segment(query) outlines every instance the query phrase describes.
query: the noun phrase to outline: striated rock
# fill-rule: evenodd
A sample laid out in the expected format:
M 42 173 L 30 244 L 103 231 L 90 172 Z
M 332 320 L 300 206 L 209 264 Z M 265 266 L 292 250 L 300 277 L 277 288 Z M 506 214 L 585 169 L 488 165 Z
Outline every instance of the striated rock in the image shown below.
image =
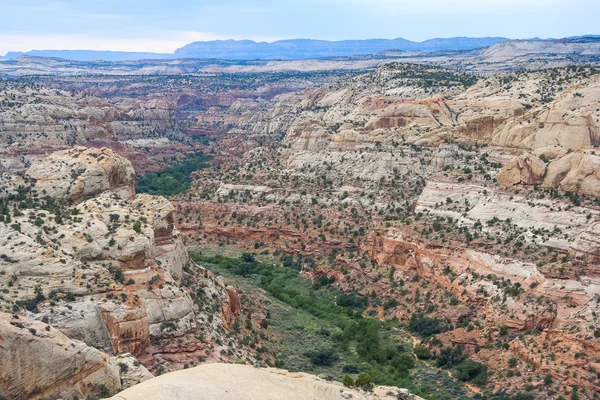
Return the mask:
M 586 208 L 572 208 L 569 199 L 538 199 L 535 204 L 528 201 L 526 194 L 515 194 L 492 190 L 481 185 L 460 183 L 452 183 L 430 180 L 417 201 L 416 212 L 428 212 L 444 218 L 450 217 L 465 226 L 472 226 L 478 222 L 485 224 L 483 230 L 492 232 L 494 228 L 488 227 L 486 223 L 494 221 L 509 221 L 525 231 L 523 240 L 567 252 L 571 246 L 572 242 L 571 237 L 576 237 L 586 231 L 590 224 L 588 215 L 600 217 L 599 213 L 595 210 Z M 468 204 L 468 210 L 464 212 L 452 207 L 440 207 L 446 199 L 450 199 L 453 204 Z M 545 231 L 544 235 L 538 232 Z M 588 233 L 593 234 L 593 230 Z
M 15 399 L 37 399 L 53 397 L 71 398 L 76 396 L 83 397 L 95 395 L 103 390 L 114 392 L 121 389 L 118 364 L 108 355 L 79 341 L 72 340 L 59 331 L 41 322 L 28 320 L 22 317 L 16 318 L 11 314 L 0 313 L 0 385 L 0 396 Z
M 499 118 L 491 115 L 487 116 L 476 117 L 466 120 L 465 121 L 464 125 L 459 126 L 457 132 L 462 137 L 477 141 L 485 142 L 489 141 L 495 130 L 504 120 L 504 118 Z
M 320 148 L 324 148 L 330 139 L 330 132 L 318 121 L 311 120 L 293 124 L 288 131 L 286 138 L 289 141 L 293 143 L 293 148 L 295 151 L 319 149 Z
M 310 374 L 289 372 L 284 370 L 268 368 L 254 368 L 250 366 L 229 364 L 206 364 L 201 366 L 160 376 L 128 389 L 112 397 L 113 400 L 154 399 L 176 398 L 182 400 L 218 399 L 223 400 L 303 400 L 307 399 L 318 400 L 339 400 L 354 399 L 358 400 L 409 399 L 418 400 L 422 398 L 413 395 L 402 389 L 390 387 L 377 387 L 371 392 L 365 392 L 355 389 L 347 388 L 336 382 L 326 381 Z
M 503 186 L 508 187 L 518 184 L 533 185 L 537 185 L 541 183 L 544 177 L 546 170 L 546 164 L 540 159 L 530 154 L 526 154 L 515 158 L 504 166 L 497 175 L 496 178 L 499 184 Z
M 35 189 L 43 196 L 47 195 L 57 199 L 70 199 L 77 202 L 98 194 L 106 192 L 113 193 L 124 199 L 131 199 L 135 192 L 135 174 L 131 162 L 106 148 L 98 149 L 90 149 L 81 147 L 68 150 L 55 152 L 46 157 L 36 160 L 27 171 L 27 175 L 36 180 Z

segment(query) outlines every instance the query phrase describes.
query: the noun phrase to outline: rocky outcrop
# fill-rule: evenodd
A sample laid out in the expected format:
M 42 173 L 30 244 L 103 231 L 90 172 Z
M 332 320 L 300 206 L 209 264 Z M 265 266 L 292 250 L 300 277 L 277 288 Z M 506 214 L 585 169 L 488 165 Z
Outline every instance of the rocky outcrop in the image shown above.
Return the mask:
M 132 354 L 124 353 L 113 357 L 114 360 L 118 365 L 121 377 L 121 382 L 123 389 L 128 388 L 153 378 L 154 377 Z
M 526 154 L 515 158 L 505 165 L 501 170 L 496 177 L 499 184 L 506 187 L 513 186 L 517 184 L 532 185 L 537 185 L 541 183 L 546 172 L 546 164 L 540 159 L 530 154 Z
M 92 149 L 81 147 L 68 150 L 55 152 L 47 157 L 36 160 L 28 170 L 27 175 L 36 180 L 35 188 L 41 196 L 48 196 L 58 199 L 68 199 L 78 202 L 101 193 L 108 192 L 113 193 L 123 199 L 131 199 L 135 192 L 135 174 L 131 162 L 106 148 L 98 149 Z
M 57 199 L 78 201 L 93 194 L 75 207 L 61 209 L 56 213 L 31 209 L 16 213 L 11 224 L 0 223 L 0 269 L 0 287 L 19 287 L 0 299 L 0 307 L 7 311 L 24 304 L 34 305 L 39 313 L 35 318 L 46 320 L 69 336 L 110 353 L 138 353 L 150 343 L 151 338 L 181 335 L 195 328 L 193 306 L 190 296 L 178 286 L 184 265 L 189 261 L 180 233 L 174 227 L 174 207 L 169 201 L 161 197 L 142 194 L 135 197 L 133 169 L 128 161 L 107 149 L 100 150 L 78 148 L 59 152 L 40 160 L 28 171 L 28 175 L 37 177 L 33 189 L 40 191 L 47 186 L 46 194 Z M 80 174 L 70 172 L 81 166 Z
M 222 304 L 222 310 L 223 320 L 226 327 L 229 327 L 237 318 L 241 313 L 242 309 L 239 294 L 236 288 L 231 286 L 227 286 L 226 289 L 227 296 L 226 300 Z
M 545 188 L 554 188 L 566 192 L 594 196 L 600 196 L 600 155 L 596 155 L 596 150 L 588 149 L 582 149 L 559 156 L 546 165 L 542 160 L 531 154 L 527 154 L 516 157 L 507 163 L 495 177 L 502 186 L 509 187 L 519 184 L 528 185 L 540 185 Z
M 412 400 L 420 400 L 420 397 L 410 394 L 407 390 L 391 387 L 376 387 L 370 392 L 345 387 L 338 383 L 321 379 L 309 374 L 288 372 L 284 370 L 269 368 L 265 369 L 242 365 L 224 364 L 207 364 L 194 368 L 170 373 L 150 380 L 126 390 L 112 397 L 113 400 L 155 399 L 174 398 L 182 400 L 201 400 L 205 399 L 236 400 L 242 399 L 251 400 L 344 400 L 348 399 L 365 400 L 401 399 Z
M 584 147 L 600 145 L 600 128 L 598 124 L 598 108 L 600 80 L 597 76 L 580 80 L 574 80 L 568 88 L 564 89 L 554 81 L 556 77 L 548 77 L 541 74 L 539 78 L 535 77 L 541 87 L 540 96 L 543 104 L 530 110 L 523 114 L 510 119 L 496 130 L 491 141 L 493 145 L 512 147 L 518 147 L 532 150 L 541 149 L 553 146 L 574 150 Z M 521 95 L 527 92 L 533 87 L 531 82 L 524 81 L 520 89 Z
M 493 117 L 495 116 L 484 116 L 467 119 L 464 124 L 458 127 L 457 132 L 460 137 L 469 139 L 480 142 L 488 142 L 495 130 L 504 120 L 503 118 Z
M 12 399 L 38 399 L 56 396 L 64 398 L 83 397 L 95 395 L 101 393 L 107 394 L 122 389 L 118 365 L 110 356 L 79 341 L 70 339 L 58 330 L 44 323 L 8 314 L 0 313 L 0 385 L 0 396 Z
M 318 121 L 312 120 L 303 122 L 293 124 L 288 131 L 286 138 L 289 141 L 293 143 L 293 148 L 295 151 L 323 149 L 329 141 L 331 134 L 323 124 Z
M 548 166 L 542 185 L 544 187 L 550 187 L 557 188 L 563 191 L 593 196 L 600 196 L 600 154 L 596 154 L 596 150 L 579 150 L 552 161 Z

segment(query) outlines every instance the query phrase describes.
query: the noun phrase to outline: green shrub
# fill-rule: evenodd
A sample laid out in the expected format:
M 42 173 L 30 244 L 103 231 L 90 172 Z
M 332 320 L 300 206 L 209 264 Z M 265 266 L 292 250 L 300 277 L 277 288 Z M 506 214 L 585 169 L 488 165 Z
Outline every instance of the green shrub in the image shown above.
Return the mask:
M 429 350 L 425 347 L 418 345 L 416 345 L 413 351 L 415 355 L 416 355 L 418 359 L 425 360 L 430 359 L 431 357 Z
M 420 314 L 413 314 L 410 322 L 408 328 L 410 331 L 415 332 L 421 335 L 426 337 L 443 332 L 444 328 L 440 320 L 435 318 L 431 318 L 424 316 Z
M 355 384 L 354 380 L 347 374 L 346 374 L 343 379 L 343 382 L 344 386 L 349 387 L 353 387 Z
M 141 233 L 141 222 L 139 221 L 135 221 L 137 222 L 134 222 L 132 227 L 135 232 L 140 233 Z
M 454 366 L 458 365 L 464 361 L 465 357 L 462 352 L 462 348 L 460 347 L 454 348 L 442 347 L 436 361 L 437 366 L 446 369 L 452 368 Z
M 373 384 L 371 380 L 371 375 L 367 372 L 360 372 L 355 382 L 356 386 L 361 388 L 366 389 L 372 388 Z
M 321 366 L 330 366 L 340 358 L 333 349 L 329 348 L 328 349 L 324 349 L 308 352 L 304 355 L 309 358 L 314 365 Z
M 454 376 L 459 380 L 464 381 L 470 381 L 478 385 L 485 385 L 487 378 L 487 366 L 477 362 L 467 359 L 455 368 L 455 372 Z

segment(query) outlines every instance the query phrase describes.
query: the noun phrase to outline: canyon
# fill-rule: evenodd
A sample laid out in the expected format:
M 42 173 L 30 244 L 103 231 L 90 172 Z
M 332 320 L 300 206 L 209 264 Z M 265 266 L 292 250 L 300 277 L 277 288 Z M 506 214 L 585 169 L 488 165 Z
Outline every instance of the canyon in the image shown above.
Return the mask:
M 126 399 L 151 393 L 158 385 L 220 393 L 223 377 L 234 376 L 241 385 L 258 391 L 286 384 L 290 393 L 313 387 L 318 398 L 388 398 L 419 398 L 409 393 L 396 394 L 387 383 L 373 392 L 348 388 L 299 371 L 221 364 L 239 361 L 277 366 L 282 335 L 273 325 L 273 303 L 282 300 L 244 274 L 236 281 L 208 261 L 194 261 L 193 254 L 242 257 L 251 266 L 256 258 L 296 272 L 319 292 L 332 293 L 338 306 L 343 294 L 363 299 L 365 306 L 348 314 L 392 324 L 398 340 L 421 369 L 406 376 L 431 388 L 442 383 L 426 381 L 419 373 L 436 370 L 463 387 L 470 398 L 510 398 L 525 393 L 540 399 L 577 398 L 593 399 L 600 390 L 600 264 L 600 183 L 599 179 L 600 71 L 584 53 L 574 57 L 569 46 L 584 47 L 593 55 L 594 43 L 562 44 L 562 53 L 538 48 L 543 44 L 503 42 L 463 59 L 455 56 L 405 56 L 340 69 L 338 59 L 326 69 L 300 70 L 290 61 L 265 65 L 235 64 L 194 72 L 183 69 L 162 76 L 164 65 L 148 66 L 141 75 L 120 72 L 117 64 L 109 75 L 95 75 L 62 60 L 22 60 L 12 64 L 25 71 L 32 64 L 55 63 L 54 75 L 35 76 L 19 73 L 0 82 L 0 358 L 0 395 L 11 399 L 100 396 Z M 155 184 L 151 195 L 135 182 L 169 178 L 182 163 L 199 154 L 211 156 L 205 167 L 191 172 L 189 187 L 180 192 Z M 460 376 L 462 364 L 486 370 L 484 380 Z M 447 366 L 440 361 L 453 350 L 468 363 Z M 447 398 L 430 391 L 424 398 Z M 535 54 L 537 62 L 524 63 Z

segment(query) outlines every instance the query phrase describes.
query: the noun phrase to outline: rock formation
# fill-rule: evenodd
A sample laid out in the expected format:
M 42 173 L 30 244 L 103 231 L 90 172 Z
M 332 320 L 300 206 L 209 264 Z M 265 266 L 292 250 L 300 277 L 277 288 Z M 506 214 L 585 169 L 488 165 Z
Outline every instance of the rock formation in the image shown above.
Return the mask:
M 526 154 L 515 158 L 505 165 L 496 177 L 498 183 L 506 187 L 513 186 L 517 184 L 532 185 L 537 185 L 541 183 L 546 172 L 546 164 L 540 159 L 530 154 Z
M 128 200 L 132 199 L 134 195 L 135 179 L 135 173 L 130 161 L 119 156 L 110 149 L 89 149 L 81 147 L 53 153 L 47 157 L 36 160 L 27 171 L 27 175 L 36 181 L 35 188 L 41 196 L 48 196 L 58 199 L 68 199 L 77 202 L 102 193 L 108 192 L 116 194 L 120 198 Z
M 552 161 L 548 166 L 542 185 L 544 187 L 558 188 L 563 191 L 593 196 L 600 196 L 600 155 L 597 155 L 595 150 L 579 150 Z
M 502 186 L 509 187 L 519 184 L 526 185 L 540 185 L 541 187 L 558 189 L 564 192 L 575 193 L 592 196 L 600 196 L 600 155 L 596 155 L 596 150 L 582 148 L 554 159 L 547 165 L 540 159 L 531 154 L 527 154 L 516 157 L 505 165 L 495 177 Z
M 4 314 L 0 327 L 0 351 L 7 351 L 4 375 L 0 380 L 0 394 L 12 398 L 39 398 L 53 396 L 84 396 L 121 389 L 120 373 L 131 372 L 124 379 L 130 384 L 146 379 L 149 372 L 131 367 L 132 361 L 120 360 L 129 366 L 121 367 L 108 355 L 128 353 L 138 355 L 154 342 L 167 338 L 181 337 L 197 328 L 195 306 L 189 294 L 179 286 L 188 255 L 179 232 L 174 226 L 174 206 L 164 198 L 145 194 L 135 195 L 133 169 L 128 161 L 110 150 L 75 148 L 38 159 L 27 172 L 28 178 L 18 182 L 32 198 L 44 198 L 37 207 L 27 208 L 10 202 L 12 221 L 0 223 L 0 287 L 4 293 L 0 296 L 0 308 L 7 312 L 21 310 L 20 316 Z M 231 325 L 242 310 L 236 290 L 207 281 L 207 287 L 214 287 L 214 300 L 223 310 L 223 320 L 214 317 L 214 324 Z M 62 353 L 62 347 L 68 351 L 57 359 L 44 351 L 55 347 L 50 353 Z M 47 364 L 34 362 L 41 356 Z M 80 202 L 75 206 L 68 205 L 70 201 Z

